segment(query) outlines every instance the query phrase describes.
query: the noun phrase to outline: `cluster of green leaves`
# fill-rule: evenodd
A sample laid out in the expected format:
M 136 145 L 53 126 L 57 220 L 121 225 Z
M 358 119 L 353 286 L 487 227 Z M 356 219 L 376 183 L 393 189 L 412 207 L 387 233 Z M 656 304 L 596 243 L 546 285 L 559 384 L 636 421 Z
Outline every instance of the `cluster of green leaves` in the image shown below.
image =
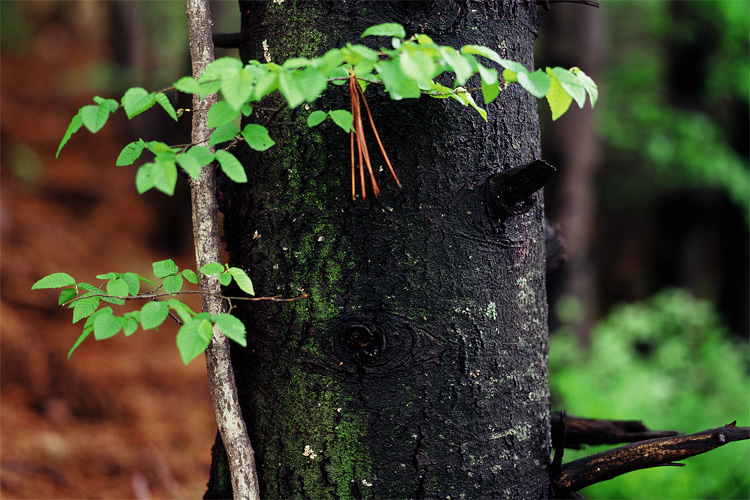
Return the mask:
M 652 429 L 674 429 L 690 433 L 724 425 L 736 419 L 739 425 L 747 425 L 750 405 L 748 344 L 746 340 L 728 333 L 711 301 L 697 298 L 685 289 L 666 289 L 645 301 L 618 305 L 594 327 L 585 347 L 572 326 L 580 317 L 580 311 L 574 299 L 563 302 L 557 311 L 565 325 L 550 335 L 550 387 L 554 408 L 565 409 L 569 414 L 596 418 L 642 420 Z M 750 458 L 750 446 L 743 449 L 725 447 L 690 459 L 686 468 L 661 467 L 631 473 L 589 487 L 582 493 L 588 498 L 746 498 L 750 482 L 747 469 Z M 566 450 L 565 458 L 571 460 L 602 450 L 595 448 L 579 452 Z
M 474 109 L 486 120 L 488 114 L 476 102 L 465 85 L 472 76 L 479 74 L 484 105 L 496 100 L 502 89 L 498 69 L 477 59 L 477 55 L 500 66 L 505 83 L 515 82 L 538 98 L 547 97 L 554 120 L 562 115 L 574 100 L 582 107 L 588 94 L 593 107 L 598 95 L 595 83 L 579 69 L 548 68 L 530 72 L 521 64 L 503 58 L 494 50 L 480 45 L 467 45 L 459 49 L 434 43 L 428 35 L 420 34 L 407 39 L 404 28 L 395 22 L 369 27 L 361 36 L 391 36 L 391 48 L 373 49 L 364 45 L 348 43 L 344 48 L 330 50 L 318 58 L 292 58 L 281 64 L 253 60 L 245 64 L 235 58 L 220 58 L 209 64 L 199 78 L 182 77 L 173 86 L 179 91 L 204 97 L 220 92 L 223 98 L 208 111 L 208 126 L 212 131 L 205 141 L 210 147 L 242 140 L 255 150 L 264 151 L 276 144 L 263 124 L 249 123 L 241 129 L 237 124 L 239 116 L 251 117 L 254 103 L 278 91 L 289 108 L 295 108 L 306 102 L 313 103 L 330 85 L 344 85 L 353 72 L 363 89 L 370 84 L 382 85 L 392 99 L 417 98 L 424 94 L 437 98 L 452 98 Z M 146 150 L 154 155 L 154 160 L 141 165 L 136 176 L 136 187 L 140 193 L 155 188 L 169 195 L 173 194 L 179 167 L 196 179 L 202 167 L 216 161 L 227 176 L 235 182 L 246 182 L 247 178 L 242 166 L 235 156 L 225 148 L 212 153 L 202 143 L 182 147 L 172 147 L 160 142 L 139 140 L 125 146 L 115 163 L 119 166 L 132 165 Z M 59 146 L 58 153 L 74 133 L 84 126 L 93 133 L 101 129 L 110 115 L 121 106 L 116 100 L 95 97 L 95 105 L 84 106 L 72 120 Z M 179 117 L 164 93 L 131 87 L 120 101 L 129 119 L 158 104 L 176 121 Z M 307 115 L 307 125 L 313 127 L 329 118 L 346 132 L 353 128 L 351 111 L 341 109 L 328 111 L 316 110 Z M 456 74 L 452 88 L 438 83 L 434 80 L 445 73 Z
M 174 296 L 185 293 L 198 293 L 183 291 L 184 280 L 198 285 L 198 275 L 190 269 L 180 270 L 172 259 L 153 262 L 153 275 L 162 281 L 158 287 L 154 281 L 132 272 L 118 273 L 113 271 L 96 277 L 107 282 L 98 287 L 86 282 L 77 282 L 70 274 L 58 272 L 43 277 L 33 285 L 31 289 L 62 289 L 57 303 L 73 309 L 73 323 L 85 319 L 82 333 L 71 348 L 68 357 L 92 332 L 96 341 L 113 337 L 122 331 L 127 337 L 135 333 L 139 325 L 143 330 L 158 329 L 171 314 L 181 325 L 176 340 L 183 362 L 187 364 L 207 348 L 212 337 L 212 330 L 214 325 L 225 335 L 242 346 L 246 345 L 244 324 L 235 317 L 226 313 L 212 315 L 208 313 L 197 313 Z M 206 275 L 217 275 L 221 284 L 225 286 L 234 281 L 241 290 L 250 295 L 254 295 L 253 284 L 243 269 L 209 262 L 199 271 Z M 101 307 L 102 303 L 124 306 L 125 300 L 141 299 L 147 301 L 140 310 L 126 312 L 117 316 L 111 306 Z M 152 285 L 154 289 L 141 294 L 141 283 Z

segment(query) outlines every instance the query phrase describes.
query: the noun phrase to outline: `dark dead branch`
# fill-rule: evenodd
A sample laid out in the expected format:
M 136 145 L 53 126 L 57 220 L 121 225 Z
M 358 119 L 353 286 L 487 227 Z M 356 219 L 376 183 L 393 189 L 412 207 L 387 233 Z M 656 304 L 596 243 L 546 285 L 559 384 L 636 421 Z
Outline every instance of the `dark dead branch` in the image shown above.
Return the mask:
M 723 427 L 711 429 L 689 435 L 651 439 L 619 447 L 576 460 L 562 465 L 559 475 L 552 478 L 552 486 L 557 494 L 578 490 L 595 483 L 607 480 L 632 471 L 659 466 L 672 465 L 684 466 L 673 462 L 713 450 L 730 442 L 750 439 L 750 427 L 737 427 L 734 422 Z
M 552 424 L 552 432 L 553 444 L 562 440 L 565 448 L 574 449 L 579 449 L 586 445 L 629 443 L 657 438 L 676 436 L 681 434 L 677 431 L 670 430 L 664 431 L 652 431 L 640 421 L 628 420 L 611 420 L 584 418 L 567 415 L 562 416 L 562 411 L 551 414 Z M 562 418 L 564 422 L 564 438 L 562 435 L 559 424 Z

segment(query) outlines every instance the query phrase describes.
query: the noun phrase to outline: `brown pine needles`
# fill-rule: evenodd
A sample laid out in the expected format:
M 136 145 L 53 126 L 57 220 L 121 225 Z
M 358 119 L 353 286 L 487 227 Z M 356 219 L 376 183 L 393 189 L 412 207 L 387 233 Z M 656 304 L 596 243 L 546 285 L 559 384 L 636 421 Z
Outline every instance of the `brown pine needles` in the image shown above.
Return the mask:
M 366 99 L 352 69 L 350 68 L 349 84 L 351 100 L 351 109 L 353 121 L 350 133 L 351 171 L 352 200 L 355 200 L 356 189 L 355 139 L 359 169 L 359 174 L 362 199 L 366 199 L 366 192 L 364 166 L 366 164 L 372 186 L 373 193 L 377 197 L 380 191 L 375 178 L 365 138 L 361 113 L 360 97 L 364 103 L 368 118 L 377 142 L 390 171 L 398 186 L 402 186 L 393 168 L 377 131 Z

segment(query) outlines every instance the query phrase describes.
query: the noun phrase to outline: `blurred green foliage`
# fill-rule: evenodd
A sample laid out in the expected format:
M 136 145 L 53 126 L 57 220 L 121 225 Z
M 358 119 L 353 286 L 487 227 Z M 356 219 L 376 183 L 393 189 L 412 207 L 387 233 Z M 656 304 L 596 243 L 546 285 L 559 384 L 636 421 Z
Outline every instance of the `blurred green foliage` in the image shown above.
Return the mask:
M 730 197 L 750 222 L 750 176 L 748 172 L 747 141 L 743 114 L 737 109 L 747 109 L 750 95 L 750 2 L 721 0 L 717 1 L 672 2 L 656 1 L 628 2 L 614 1 L 603 3 L 611 23 L 609 59 L 602 80 L 602 98 L 607 104 L 601 110 L 599 131 L 614 151 L 611 155 L 620 164 L 628 167 L 626 175 L 631 176 L 642 166 L 645 171 L 638 176 L 642 187 L 645 173 L 654 190 L 706 186 L 726 189 Z M 637 195 L 642 201 L 645 190 L 639 188 Z
M 667 289 L 642 302 L 620 305 L 593 328 L 589 346 L 583 346 L 570 326 L 564 326 L 552 334 L 550 341 L 550 377 L 553 409 L 563 409 L 572 415 L 596 418 L 641 420 L 652 429 L 675 429 L 687 434 L 724 425 L 734 420 L 741 426 L 750 426 L 750 367 L 747 342 L 726 332 L 712 303 L 695 297 L 684 289 Z M 750 442 L 741 441 L 686 460 L 686 468 L 662 467 L 630 473 L 590 487 L 581 492 L 587 498 L 665 499 L 670 498 L 747 498 L 750 491 Z M 576 321 L 576 300 L 560 302 L 560 317 L 568 321 Z M 594 447 L 584 450 L 565 450 L 566 462 L 610 447 Z

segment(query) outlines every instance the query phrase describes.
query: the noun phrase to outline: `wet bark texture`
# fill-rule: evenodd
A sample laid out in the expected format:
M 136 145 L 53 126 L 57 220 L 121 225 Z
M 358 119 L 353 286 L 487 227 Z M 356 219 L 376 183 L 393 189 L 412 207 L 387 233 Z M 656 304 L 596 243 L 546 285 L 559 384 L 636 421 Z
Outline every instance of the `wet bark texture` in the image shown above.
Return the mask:
M 301 124 L 272 127 L 271 135 L 278 143 L 265 153 L 241 152 L 250 179 L 247 185 L 226 184 L 222 188 L 225 235 L 231 265 L 248 269 L 259 295 L 311 293 L 309 299 L 291 304 L 259 303 L 237 306 L 234 313 L 248 325 L 248 349 L 232 349 L 239 393 L 256 454 L 263 498 L 458 498 L 535 498 L 547 496 L 550 440 L 546 369 L 547 341 L 541 197 L 537 194 L 529 212 L 500 220 L 489 215 L 484 204 L 487 180 L 496 171 L 522 165 L 540 157 L 536 100 L 513 85 L 488 107 L 488 124 L 474 111 L 446 98 L 393 101 L 373 84 L 365 92 L 384 145 L 404 187 L 400 190 L 385 169 L 376 173 L 382 194 L 350 200 L 349 136 L 329 121 L 312 130 Z M 403 23 L 408 34 L 424 33 L 443 45 L 483 44 L 531 68 L 537 7 L 523 3 L 446 1 L 420 2 L 242 2 L 242 59 L 282 61 L 293 56 L 313 57 L 348 42 L 359 43 L 359 35 L 370 25 L 386 22 Z M 303 121 L 312 109 L 349 109 L 348 86 L 332 89 L 312 105 L 282 112 L 280 122 Z M 221 497 L 221 453 L 217 448 L 208 496 Z M 372 134 L 366 136 L 375 165 L 384 165 Z M 364 38 L 371 47 L 390 46 L 389 38 Z M 261 123 L 269 113 L 255 109 L 252 120 Z

